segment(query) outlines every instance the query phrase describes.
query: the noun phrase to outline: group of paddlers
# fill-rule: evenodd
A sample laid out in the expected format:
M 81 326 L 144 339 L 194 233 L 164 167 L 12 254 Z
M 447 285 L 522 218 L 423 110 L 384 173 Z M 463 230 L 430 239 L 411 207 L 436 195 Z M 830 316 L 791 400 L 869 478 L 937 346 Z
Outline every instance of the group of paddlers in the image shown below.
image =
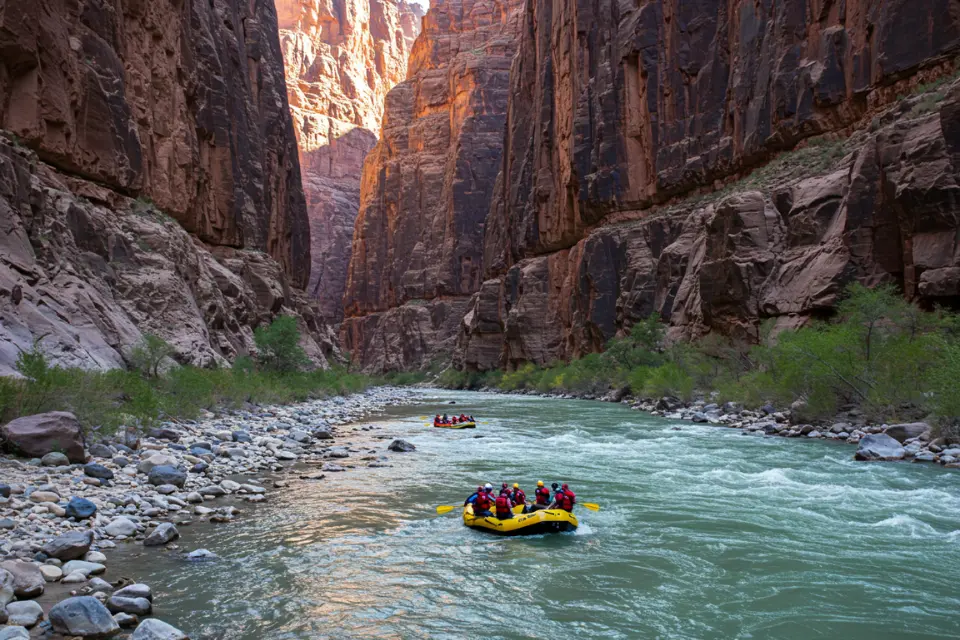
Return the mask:
M 552 483 L 553 493 L 545 487 L 543 481 L 538 481 L 534 496 L 534 503 L 529 503 L 526 499 L 526 495 L 516 482 L 511 489 L 505 481 L 498 496 L 493 495 L 493 486 L 489 483 L 477 487 L 477 491 L 465 500 L 464 506 L 473 505 L 474 515 L 483 517 L 495 515 L 499 519 L 509 519 L 513 517 L 513 507 L 520 505 L 524 505 L 523 514 L 544 509 L 563 509 L 571 512 L 576 501 L 575 493 L 570 490 L 567 484 Z
M 463 414 L 459 416 L 448 417 L 445 413 L 441 418 L 440 414 L 436 414 L 434 421 L 434 425 L 444 425 L 466 423 L 474 423 L 474 417 Z

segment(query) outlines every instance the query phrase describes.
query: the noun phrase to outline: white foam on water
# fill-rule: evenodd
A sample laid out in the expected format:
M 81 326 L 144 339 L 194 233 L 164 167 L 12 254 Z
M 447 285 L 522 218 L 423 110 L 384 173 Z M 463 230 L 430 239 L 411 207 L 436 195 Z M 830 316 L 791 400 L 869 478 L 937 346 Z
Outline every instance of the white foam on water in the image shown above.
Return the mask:
M 908 534 L 912 538 L 927 538 L 940 535 L 936 529 L 931 525 L 908 514 L 898 514 L 875 523 L 868 525 L 874 528 L 890 528 L 901 531 Z

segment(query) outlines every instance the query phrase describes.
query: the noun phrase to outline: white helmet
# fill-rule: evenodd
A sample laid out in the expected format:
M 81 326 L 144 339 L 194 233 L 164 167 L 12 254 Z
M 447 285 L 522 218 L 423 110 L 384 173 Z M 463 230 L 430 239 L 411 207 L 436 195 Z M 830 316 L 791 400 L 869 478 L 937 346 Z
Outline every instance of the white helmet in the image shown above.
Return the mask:
M 488 490 L 492 490 L 493 488 L 491 484 L 490 483 L 486 483 L 484 487 L 484 488 Z

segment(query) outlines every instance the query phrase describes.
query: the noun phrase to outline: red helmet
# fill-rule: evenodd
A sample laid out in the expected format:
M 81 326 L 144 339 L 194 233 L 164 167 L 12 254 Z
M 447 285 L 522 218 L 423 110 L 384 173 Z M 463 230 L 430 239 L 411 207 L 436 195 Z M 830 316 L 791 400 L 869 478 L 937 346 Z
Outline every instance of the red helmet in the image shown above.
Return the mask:
M 476 491 L 479 493 L 483 492 L 483 486 L 478 486 Z
M 568 485 L 565 483 L 563 483 L 561 489 L 565 491 L 568 490 Z
M 502 488 L 508 488 L 508 483 L 504 482 L 502 484 Z

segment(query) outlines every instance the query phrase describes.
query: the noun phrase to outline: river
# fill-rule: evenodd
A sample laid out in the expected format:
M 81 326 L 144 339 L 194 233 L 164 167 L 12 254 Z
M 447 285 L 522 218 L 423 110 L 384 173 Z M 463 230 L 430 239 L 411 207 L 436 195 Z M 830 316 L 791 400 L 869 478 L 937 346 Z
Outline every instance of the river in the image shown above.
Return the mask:
M 156 550 L 117 552 L 110 564 L 112 576 L 129 575 L 154 587 L 157 616 L 189 632 L 195 640 L 272 640 L 330 638 L 833 638 L 873 640 L 960 637 L 960 474 L 931 465 L 854 462 L 852 447 L 832 442 L 744 436 L 737 430 L 659 419 L 610 403 L 425 390 L 426 406 L 396 407 L 368 423 L 413 442 L 417 452 L 390 455 L 391 467 L 335 473 L 320 482 L 295 480 L 231 524 L 182 527 L 182 548 L 208 547 L 222 559 L 193 565 Z M 579 500 L 601 503 L 600 513 L 578 509 L 581 526 L 575 533 L 501 539 L 463 527 L 457 512 L 436 517 L 435 505 L 460 503 L 479 482 L 519 481 L 530 496 L 537 480 L 569 482 Z M 441 410 L 453 398 L 457 409 L 485 419 L 477 430 L 435 430 L 418 417 Z

